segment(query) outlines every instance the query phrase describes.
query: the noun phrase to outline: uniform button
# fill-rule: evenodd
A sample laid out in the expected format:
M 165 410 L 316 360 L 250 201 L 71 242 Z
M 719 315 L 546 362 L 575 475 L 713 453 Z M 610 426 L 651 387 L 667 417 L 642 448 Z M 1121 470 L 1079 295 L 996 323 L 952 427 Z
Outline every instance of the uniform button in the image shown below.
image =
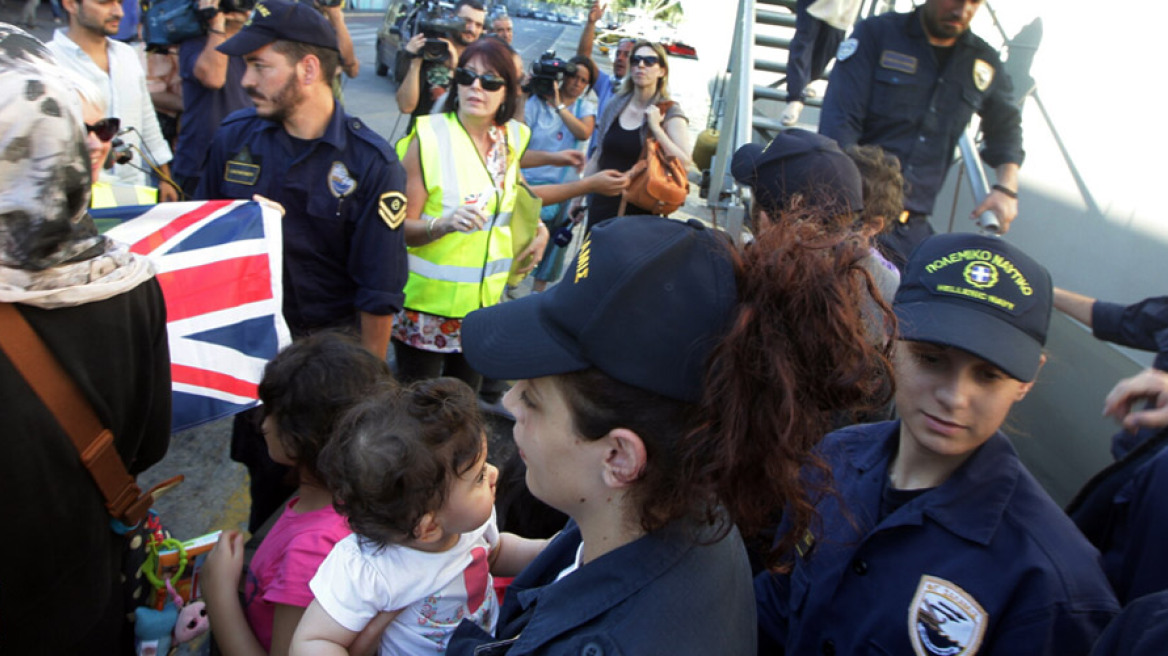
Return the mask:
M 834 641 L 830 639 L 826 639 L 822 644 L 821 649 L 821 653 L 825 656 L 833 656 L 836 652 Z
M 926 137 L 923 135 L 919 136 L 919 142 L 924 142 L 926 141 Z
M 583 646 L 580 652 L 581 656 L 603 656 L 604 652 L 603 648 L 597 642 L 589 642 Z
M 852 561 L 851 565 L 853 570 L 856 574 L 861 576 L 866 575 L 868 569 L 868 565 L 866 561 L 860 558 L 857 558 Z

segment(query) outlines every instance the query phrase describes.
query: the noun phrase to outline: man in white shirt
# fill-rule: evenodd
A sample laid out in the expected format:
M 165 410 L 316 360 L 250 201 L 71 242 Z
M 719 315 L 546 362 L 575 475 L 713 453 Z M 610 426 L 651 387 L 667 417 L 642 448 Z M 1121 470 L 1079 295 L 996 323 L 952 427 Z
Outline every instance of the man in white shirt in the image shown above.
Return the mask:
M 134 128 L 122 138 L 138 148 L 130 164 L 115 166 L 112 173 L 103 173 L 102 181 L 152 187 L 151 178 L 144 169 L 149 169 L 151 159 L 165 181 L 170 180 L 169 165 L 172 153 L 160 130 L 146 82 L 146 76 L 137 52 L 130 46 L 109 38 L 117 32 L 123 11 L 119 0 L 63 0 L 63 6 L 69 17 L 69 27 L 56 30 L 48 46 L 60 64 L 77 72 L 108 94 L 110 115 L 119 118 L 123 128 Z M 159 184 L 159 201 L 164 202 L 178 200 L 178 189 L 166 181 Z

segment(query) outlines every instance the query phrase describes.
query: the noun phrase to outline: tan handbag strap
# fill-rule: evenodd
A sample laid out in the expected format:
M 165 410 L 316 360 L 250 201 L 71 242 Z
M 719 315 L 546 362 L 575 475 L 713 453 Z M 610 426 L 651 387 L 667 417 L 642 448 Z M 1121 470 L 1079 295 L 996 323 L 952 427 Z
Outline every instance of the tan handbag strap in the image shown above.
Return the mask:
M 68 435 L 103 496 L 108 513 L 128 527 L 136 526 L 153 504 L 155 491 L 169 487 L 181 480 L 181 476 L 165 481 L 144 495 L 127 471 L 115 447 L 112 433 L 104 427 L 74 381 L 12 303 L 0 303 L 0 347 Z

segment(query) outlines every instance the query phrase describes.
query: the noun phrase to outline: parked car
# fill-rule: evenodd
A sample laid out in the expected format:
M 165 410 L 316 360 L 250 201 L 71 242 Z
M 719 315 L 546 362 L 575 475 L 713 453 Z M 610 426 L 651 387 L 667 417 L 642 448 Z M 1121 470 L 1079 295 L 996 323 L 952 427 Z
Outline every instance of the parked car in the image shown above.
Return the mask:
M 404 78 L 405 68 L 401 68 L 399 76 L 398 67 L 403 63 L 408 68 L 408 60 L 403 56 L 399 56 L 403 45 L 401 28 L 405 18 L 412 6 L 410 0 L 390 0 L 376 38 L 375 53 L 375 68 L 377 76 L 386 76 L 392 67 L 395 71 L 394 80 L 399 83 Z

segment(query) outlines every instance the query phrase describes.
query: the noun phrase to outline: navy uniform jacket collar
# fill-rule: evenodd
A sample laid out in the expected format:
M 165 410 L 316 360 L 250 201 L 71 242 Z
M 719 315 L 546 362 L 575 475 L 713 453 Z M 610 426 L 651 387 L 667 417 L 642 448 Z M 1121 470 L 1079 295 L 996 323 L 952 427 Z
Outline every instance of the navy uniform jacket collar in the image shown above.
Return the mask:
M 313 141 L 313 143 L 322 142 L 339 151 L 343 151 L 347 145 L 346 125 L 347 117 L 341 105 L 334 100 L 333 110 L 325 130 L 321 137 Z M 266 132 L 278 131 L 284 140 L 290 137 L 281 122 L 262 119 L 263 124 L 262 130 Z M 255 108 L 250 108 L 246 110 L 255 115 Z
M 1021 474 L 1021 465 L 1011 444 L 1001 432 L 997 432 L 959 467 L 945 483 L 906 504 L 881 522 L 884 527 L 901 524 L 920 524 L 923 516 L 927 516 L 947 530 L 964 539 L 984 545 L 989 544 L 1000 525 Z M 865 433 L 864 438 L 847 441 L 847 452 L 852 465 L 862 472 L 876 472 L 876 480 L 883 484 L 900 429 L 900 421 L 873 426 L 879 430 Z M 880 489 L 870 491 L 878 501 Z
M 677 522 L 603 555 L 562 579 L 553 583 L 556 575 L 571 561 L 563 556 L 569 552 L 573 558 L 580 541 L 579 529 L 573 521 L 528 569 L 541 571 L 540 581 L 531 582 L 542 586 L 520 590 L 515 597 L 521 610 L 537 603 L 537 608 L 515 644 L 525 652 L 536 652 L 540 646 L 562 634 L 584 625 L 632 596 L 673 567 L 694 545 L 687 523 Z M 540 613 L 539 607 L 552 607 L 556 612 Z M 523 585 L 522 576 L 511 585 Z

